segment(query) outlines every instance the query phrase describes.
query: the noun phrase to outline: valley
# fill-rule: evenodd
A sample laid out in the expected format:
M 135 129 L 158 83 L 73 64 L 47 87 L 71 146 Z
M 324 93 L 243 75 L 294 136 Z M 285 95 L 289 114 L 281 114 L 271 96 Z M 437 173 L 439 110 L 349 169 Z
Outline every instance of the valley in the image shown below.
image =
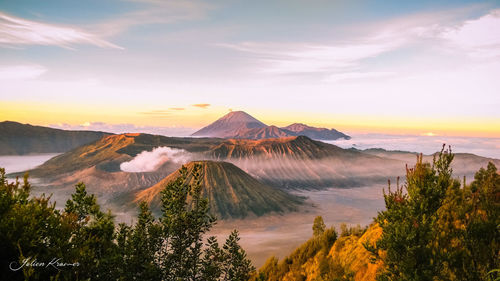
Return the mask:
M 238 112 L 228 115 L 215 122 L 199 133 L 216 132 L 217 137 L 170 137 L 140 133 L 106 134 L 101 138 L 76 147 L 62 147 L 64 153 L 11 156 L 0 156 L 0 166 L 5 166 L 11 177 L 23 175 L 23 171 L 28 170 L 34 184 L 33 195 L 51 194 L 59 209 L 74 191 L 74 185 L 83 181 L 90 193 L 96 194 L 100 205 L 113 211 L 116 222 L 135 223 L 139 202 L 146 201 L 157 218 L 161 213 L 161 192 L 166 185 L 179 179 L 184 165 L 187 175 L 186 182 L 191 182 L 194 168 L 200 166 L 202 195 L 209 199 L 210 212 L 218 218 L 218 222 L 209 234 L 224 238 L 234 229 L 238 229 L 241 236 L 241 243 L 256 266 L 261 266 L 269 256 L 283 257 L 310 237 L 312 233 L 312 222 L 317 215 L 322 216 L 326 225 L 338 227 L 343 223 L 350 225 L 369 225 L 380 210 L 384 210 L 383 189 L 387 187 L 387 180 L 394 182 L 405 174 L 405 165 L 411 166 L 415 164 L 417 154 L 412 152 L 387 150 L 376 148 L 363 149 L 341 148 L 333 142 L 319 141 L 304 135 L 283 134 L 280 128 L 266 125 L 247 114 Z M 453 163 L 454 175 L 472 180 L 473 173 L 490 162 L 500 166 L 500 160 L 467 153 L 457 153 Z M 292 124 L 287 130 L 316 132 L 324 130 L 301 124 Z M 423 156 L 425 161 L 432 161 L 433 154 Z

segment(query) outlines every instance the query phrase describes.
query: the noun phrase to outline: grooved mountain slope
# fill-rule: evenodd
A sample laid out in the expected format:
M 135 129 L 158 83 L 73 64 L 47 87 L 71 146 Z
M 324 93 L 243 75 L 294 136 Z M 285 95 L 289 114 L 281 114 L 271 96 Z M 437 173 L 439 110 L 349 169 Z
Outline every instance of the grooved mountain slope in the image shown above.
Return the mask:
M 336 146 L 318 141 L 316 141 L 304 136 L 297 137 L 293 137 L 266 139 L 261 140 L 233 139 L 227 140 L 212 148 L 209 152 L 211 156 L 217 159 L 230 159 L 253 158 L 261 157 L 268 158 L 281 158 L 285 157 L 291 159 L 318 159 L 332 157 L 344 157 L 367 156 L 369 159 L 374 157 L 356 151 L 346 150 Z
M 282 213 L 292 211 L 296 211 L 302 203 L 302 199 L 261 183 L 231 163 L 211 161 L 196 161 L 185 164 L 188 171 L 187 182 L 193 182 L 192 172 L 195 165 L 200 165 L 202 178 L 201 182 L 202 188 L 202 195 L 209 199 L 211 213 L 222 219 L 231 218 L 243 218 L 249 216 L 261 216 L 268 213 Z M 139 192 L 135 196 L 134 202 L 147 201 L 154 212 L 159 213 L 161 208 L 161 191 L 170 183 L 176 180 L 180 175 L 179 169 L 156 184 L 149 188 Z
M 404 165 L 400 160 L 387 159 L 353 150 L 345 149 L 329 144 L 314 140 L 303 136 L 285 138 L 257 140 L 243 140 L 233 139 L 225 141 L 213 147 L 208 153 L 211 158 L 231 162 L 267 184 L 284 188 L 297 188 L 302 189 L 319 188 L 335 186 L 341 187 L 360 186 L 372 182 L 385 182 L 388 177 L 400 175 L 404 172 Z

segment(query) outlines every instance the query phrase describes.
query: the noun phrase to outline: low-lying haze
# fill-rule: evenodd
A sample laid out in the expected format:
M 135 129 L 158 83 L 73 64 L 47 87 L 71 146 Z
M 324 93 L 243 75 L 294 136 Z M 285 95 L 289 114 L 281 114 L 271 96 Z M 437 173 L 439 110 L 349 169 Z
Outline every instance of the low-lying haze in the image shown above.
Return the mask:
M 414 152 L 421 152 L 425 154 L 431 154 L 440 150 L 442 144 L 451 145 L 453 152 L 458 153 L 472 153 L 481 156 L 500 159 L 500 138 L 465 137 L 449 136 L 428 136 L 433 133 L 427 133 L 428 135 L 419 136 L 411 135 L 397 135 L 375 134 L 352 134 L 352 139 L 348 140 L 341 139 L 327 142 L 345 148 L 349 148 L 353 147 L 358 149 L 381 148 L 388 150 L 398 150 Z

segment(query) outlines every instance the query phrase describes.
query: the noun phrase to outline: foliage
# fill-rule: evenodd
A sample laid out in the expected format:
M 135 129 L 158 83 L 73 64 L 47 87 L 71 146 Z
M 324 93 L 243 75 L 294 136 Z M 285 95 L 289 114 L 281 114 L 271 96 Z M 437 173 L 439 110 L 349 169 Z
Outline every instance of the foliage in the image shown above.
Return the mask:
M 385 266 L 384 271 L 376 278 L 383 280 L 488 280 L 488 271 L 499 267 L 500 237 L 498 226 L 500 222 L 500 176 L 491 162 L 486 169 L 481 169 L 476 173 L 474 181 L 469 185 L 464 184 L 461 186 L 459 181 L 452 178 L 451 163 L 453 159 L 451 149 L 443 150 L 434 159 L 433 164 L 423 163 L 421 155 L 418 157 L 416 165 L 411 169 L 407 168 L 406 183 L 403 187 L 398 185 L 395 191 L 390 190 L 384 194 L 386 210 L 379 213 L 376 221 L 384 231 L 375 247 L 366 247 L 373 253 L 375 258 L 384 262 Z
M 313 230 L 313 236 L 318 236 L 324 233 L 326 226 L 321 216 L 317 216 L 314 220 L 312 228 Z
M 67 202 L 64 210 L 57 210 L 54 203 L 50 203 L 50 198 L 44 195 L 37 197 L 30 197 L 30 186 L 26 175 L 23 184 L 19 182 L 11 183 L 6 180 L 4 170 L 0 168 L 0 258 L 3 262 L 0 274 L 0 280 L 201 280 L 205 281 L 218 280 L 247 280 L 254 269 L 247 257 L 245 252 L 238 244 L 240 238 L 237 231 L 233 231 L 221 249 L 214 237 L 210 237 L 204 245 L 204 234 L 209 231 L 215 222 L 215 218 L 209 215 L 208 200 L 201 197 L 200 177 L 200 168 L 196 167 L 193 181 L 187 182 L 184 167 L 182 177 L 165 187 L 162 200 L 163 214 L 159 221 L 154 218 L 146 203 L 140 203 L 138 221 L 132 226 L 121 224 L 115 226 L 112 214 L 108 212 L 102 212 L 95 196 L 87 193 L 84 183 L 77 184 L 75 192 Z M 48 264 L 54 258 L 59 259 L 59 264 L 55 266 L 21 266 L 25 261 Z M 12 271 L 9 267 L 21 267 L 19 271 Z
M 322 265 L 319 275 L 320 278 L 327 278 L 324 280 L 331 280 L 328 275 L 331 271 L 330 269 L 331 265 L 327 257 L 329 250 L 337 238 L 337 233 L 333 227 L 325 229 L 323 220 L 320 216 L 315 218 L 313 225 L 313 237 L 298 248 L 291 254 L 280 262 L 276 257 L 269 258 L 264 265 L 253 278 L 253 280 L 264 280 L 275 281 L 282 280 L 286 277 L 291 280 L 306 280 L 306 274 L 303 269 L 303 265 L 317 258 Z

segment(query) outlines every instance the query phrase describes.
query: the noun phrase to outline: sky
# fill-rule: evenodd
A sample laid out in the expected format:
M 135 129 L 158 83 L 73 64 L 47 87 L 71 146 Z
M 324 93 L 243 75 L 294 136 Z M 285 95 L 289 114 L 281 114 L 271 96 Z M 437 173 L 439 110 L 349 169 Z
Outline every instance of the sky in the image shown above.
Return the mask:
M 350 133 L 373 133 L 460 136 L 500 137 L 500 1 L 454 1 L 268 0 L 264 1 L 224 0 L 201 1 L 197 0 L 173 1 L 162 0 L 0 1 L 0 121 L 6 120 L 71 129 L 101 129 L 111 131 L 156 131 L 169 135 L 188 134 L 233 110 L 243 110 L 267 124 L 283 126 L 296 122 L 337 129 Z

